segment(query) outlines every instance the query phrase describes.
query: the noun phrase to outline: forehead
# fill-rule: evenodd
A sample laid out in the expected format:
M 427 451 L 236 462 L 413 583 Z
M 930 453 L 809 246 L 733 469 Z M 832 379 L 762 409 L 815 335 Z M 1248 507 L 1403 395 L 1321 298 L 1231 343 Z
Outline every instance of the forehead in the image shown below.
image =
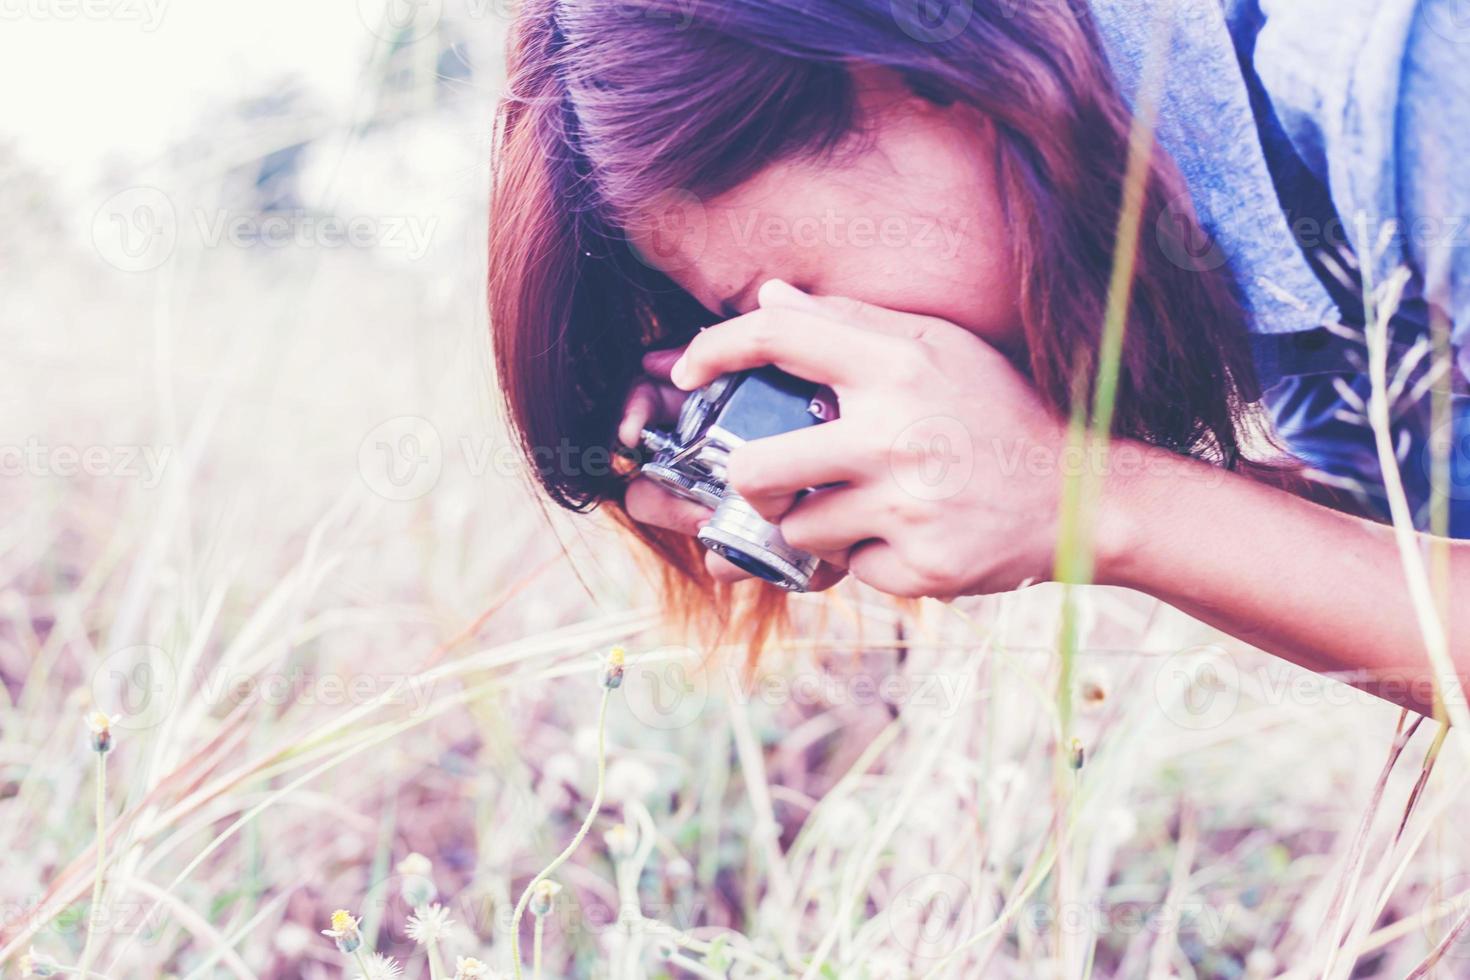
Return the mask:
M 640 257 L 669 276 L 715 314 L 748 309 L 761 282 L 776 275 L 794 282 L 808 281 L 844 262 L 868 262 L 914 245 L 914 228 L 924 215 L 933 214 L 936 205 L 935 184 L 876 150 L 847 158 L 774 164 L 743 184 L 717 197 L 704 198 L 686 191 L 667 192 L 641 207 L 629 223 L 629 235 Z

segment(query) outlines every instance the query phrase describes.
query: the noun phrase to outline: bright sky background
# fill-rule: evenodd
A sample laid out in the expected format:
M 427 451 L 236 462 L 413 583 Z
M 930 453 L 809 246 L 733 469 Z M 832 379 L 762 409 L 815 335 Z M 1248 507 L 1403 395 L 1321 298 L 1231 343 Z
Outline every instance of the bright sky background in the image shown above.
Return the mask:
M 290 72 L 306 80 L 315 97 L 330 107 L 349 104 L 360 68 L 374 40 L 358 8 L 374 14 L 385 0 L 0 0 L 0 91 L 5 93 L 0 119 L 0 140 L 15 140 L 23 158 L 53 174 L 61 184 L 74 186 L 91 180 L 103 158 L 119 156 L 145 162 L 189 130 L 212 101 L 261 92 L 265 83 Z M 106 17 L 87 17 L 80 10 L 104 10 Z

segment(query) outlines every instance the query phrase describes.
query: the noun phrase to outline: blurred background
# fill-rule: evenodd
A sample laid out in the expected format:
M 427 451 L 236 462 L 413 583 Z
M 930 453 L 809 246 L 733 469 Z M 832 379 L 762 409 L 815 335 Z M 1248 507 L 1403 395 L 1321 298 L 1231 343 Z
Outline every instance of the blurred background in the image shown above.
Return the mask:
M 1470 848 L 1453 818 L 1465 796 L 1461 765 L 1433 766 L 1436 733 L 1349 687 L 1292 669 L 1138 595 L 1099 589 L 1080 593 L 1081 645 L 1064 714 L 1057 698 L 1060 589 L 1048 586 L 990 599 L 902 607 L 851 584 L 799 603 L 796 630 L 756 663 L 668 628 L 647 579 L 603 520 L 556 516 L 538 504 L 499 421 L 484 305 L 488 162 L 510 0 L 391 0 L 213 5 L 166 0 L 17 0 L 0 5 L 0 338 L 0 914 L 0 972 L 80 967 L 107 977 L 432 977 L 512 974 L 516 900 L 595 812 L 584 841 L 552 877 L 562 889 L 517 924 L 528 974 L 535 920 L 544 932 L 543 977 L 1149 977 L 1402 976 L 1442 944 L 1429 976 L 1470 976 L 1470 943 L 1457 940 L 1470 894 Z M 323 931 L 338 908 L 357 918 L 363 946 L 346 954 Z M 629 656 L 622 686 L 604 696 L 603 659 L 618 644 Z M 93 752 L 85 716 L 110 715 L 111 752 Z

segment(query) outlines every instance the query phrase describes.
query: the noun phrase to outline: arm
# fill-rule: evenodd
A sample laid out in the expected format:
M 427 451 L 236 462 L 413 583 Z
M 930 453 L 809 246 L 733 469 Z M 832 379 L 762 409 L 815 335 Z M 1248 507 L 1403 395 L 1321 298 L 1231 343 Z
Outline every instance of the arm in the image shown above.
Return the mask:
M 1433 712 L 1432 674 L 1391 527 L 1335 511 L 1274 488 L 1150 447 L 1135 447 L 1152 457 L 1139 474 L 1110 476 L 1105 490 L 1099 534 L 1098 581 L 1144 591 L 1228 633 L 1312 670 L 1353 672 L 1355 685 L 1425 714 Z M 1447 549 L 1451 595 L 1470 595 L 1470 543 L 1416 535 L 1417 540 Z M 1463 638 L 1470 634 L 1470 604 L 1449 602 L 1451 651 L 1460 676 L 1470 675 Z
M 759 310 L 702 331 L 670 369 L 671 382 L 686 392 L 722 374 L 769 363 L 835 390 L 842 411 L 831 423 L 748 442 L 729 456 L 728 482 L 792 543 L 889 595 L 947 598 L 1012 590 L 1053 575 L 1063 475 L 1079 466 L 1098 467 L 1098 581 L 1148 592 L 1236 636 L 1313 670 L 1349 673 L 1358 685 L 1418 711 L 1433 711 L 1432 675 L 1392 529 L 1328 509 L 1293 494 L 1138 442 L 1117 440 L 1104 458 L 1071 453 L 1065 425 L 997 350 L 953 324 L 829 297 L 812 297 L 774 281 L 761 289 Z M 1445 542 L 1458 591 L 1470 591 L 1470 550 Z M 1458 612 L 1457 638 L 1470 633 L 1469 607 Z M 1470 655 L 1461 655 L 1456 672 L 1470 675 Z

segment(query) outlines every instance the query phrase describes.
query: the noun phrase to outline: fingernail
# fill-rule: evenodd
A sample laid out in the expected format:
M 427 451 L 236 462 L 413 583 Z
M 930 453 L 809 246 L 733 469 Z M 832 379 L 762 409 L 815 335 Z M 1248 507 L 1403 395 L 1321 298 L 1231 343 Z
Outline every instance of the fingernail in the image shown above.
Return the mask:
M 677 387 L 681 389 L 688 390 L 689 386 L 687 383 L 686 374 L 688 370 L 685 359 L 682 355 L 670 368 L 670 381 Z

